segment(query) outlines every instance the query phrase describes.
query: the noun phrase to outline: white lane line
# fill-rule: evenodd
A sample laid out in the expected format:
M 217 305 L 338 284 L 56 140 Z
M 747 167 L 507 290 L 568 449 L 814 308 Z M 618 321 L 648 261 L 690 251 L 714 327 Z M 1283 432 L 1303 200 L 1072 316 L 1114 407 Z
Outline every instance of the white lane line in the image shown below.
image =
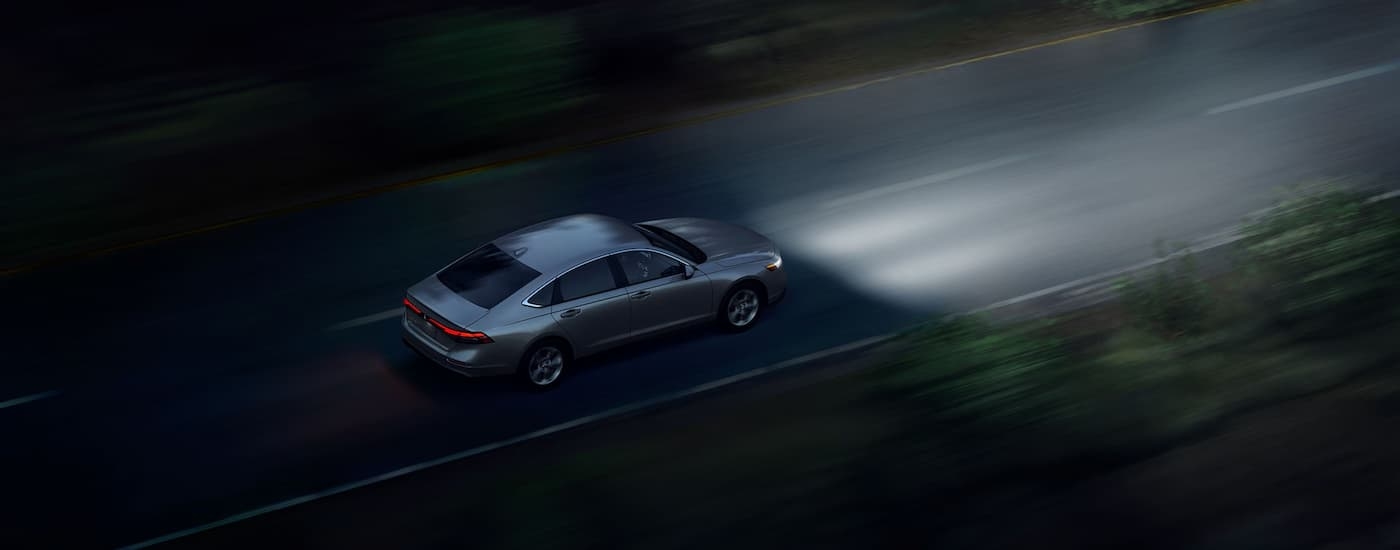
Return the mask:
M 123 550 L 137 550 L 165 543 L 303 504 L 397 478 L 499 449 L 666 403 L 829 356 L 858 349 L 892 339 L 895 334 L 884 334 L 820 351 L 696 386 L 565 422 L 512 438 L 476 447 L 439 458 L 422 462 L 358 481 L 293 498 L 214 521 L 123 547 Z
M 57 390 L 51 390 L 30 395 L 20 397 L 0 402 L 0 409 L 17 406 L 36 401 L 55 396 L 61 393 Z
M 829 201 L 825 205 L 828 209 L 872 198 L 910 190 L 937 183 L 943 182 L 985 171 L 994 169 L 1025 161 L 1036 156 L 1027 154 L 1002 157 L 997 159 L 919 178 L 859 192 Z
M 369 324 L 402 316 L 403 308 L 396 308 L 388 310 L 352 319 L 330 326 L 325 329 L 328 332 L 341 330 Z
M 1253 106 L 1342 84 L 1371 77 L 1400 69 L 1400 62 L 1396 62 L 1378 66 L 1274 92 L 1257 96 L 1211 109 L 1205 114 L 1213 115 Z

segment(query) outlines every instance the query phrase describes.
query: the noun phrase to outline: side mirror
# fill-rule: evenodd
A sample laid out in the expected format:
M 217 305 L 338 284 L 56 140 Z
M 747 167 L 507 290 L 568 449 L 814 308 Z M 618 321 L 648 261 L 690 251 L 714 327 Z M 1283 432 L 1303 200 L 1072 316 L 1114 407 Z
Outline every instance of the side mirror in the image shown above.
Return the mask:
M 693 277 L 696 271 L 695 267 L 689 264 L 684 264 L 684 278 L 689 279 Z

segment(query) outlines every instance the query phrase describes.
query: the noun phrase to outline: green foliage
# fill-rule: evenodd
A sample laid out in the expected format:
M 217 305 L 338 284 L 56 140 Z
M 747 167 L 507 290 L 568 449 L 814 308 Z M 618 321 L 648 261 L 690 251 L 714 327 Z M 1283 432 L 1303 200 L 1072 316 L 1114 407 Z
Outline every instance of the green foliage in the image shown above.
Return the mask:
M 446 145 L 518 132 L 546 115 L 574 105 L 586 97 L 574 29 L 566 18 L 464 13 L 453 15 L 437 15 L 397 21 L 387 25 L 383 52 L 369 65 L 365 90 L 379 117 L 400 135 L 425 144 Z
M 1196 336 L 1204 331 L 1211 312 L 1212 297 L 1207 286 L 1200 276 L 1195 256 L 1179 247 L 1175 253 L 1168 254 L 1159 242 L 1158 255 L 1161 260 L 1145 278 L 1130 277 L 1118 282 L 1118 291 L 1123 304 L 1134 322 L 1147 329 L 1172 339 L 1187 336 Z
M 1156 337 L 1147 337 L 1148 346 L 1161 348 L 1140 351 L 1136 342 L 1125 342 L 1124 358 L 1115 363 L 1079 354 L 1055 337 L 1047 336 L 1052 326 L 992 324 L 971 318 L 940 323 L 910 337 L 909 351 L 876 378 L 874 397 L 900 420 L 900 428 L 871 450 L 869 460 L 879 463 L 899 481 L 886 481 L 884 490 L 910 498 L 938 487 L 990 480 L 1018 470 L 1071 465 L 1083 460 L 1134 452 L 1187 425 L 1195 405 L 1182 401 L 1179 384 L 1169 384 L 1177 372 L 1167 367 L 1172 350 Z
M 1266 276 L 1269 302 L 1276 308 L 1275 314 L 1289 322 L 1326 317 L 1330 323 L 1343 324 L 1349 319 L 1361 319 L 1366 314 L 1393 305 L 1400 279 L 1400 219 L 1392 206 L 1381 203 L 1369 203 L 1362 194 L 1329 186 L 1318 192 L 1294 195 L 1263 216 L 1246 224 L 1244 244 L 1246 262 Z
M 1185 340 L 1171 340 L 1156 332 L 1127 327 L 1114 332 L 1096 353 L 1085 356 L 1084 380 L 1087 399 L 1099 413 L 1094 419 L 1101 433 L 1114 433 L 1112 445 L 1159 441 L 1183 433 L 1220 414 L 1226 403 L 1220 394 L 1232 386 L 1250 387 L 1251 381 L 1240 375 L 1239 355 L 1220 353 L 1237 347 L 1233 343 L 1207 337 Z M 1208 336 L 1219 335 L 1213 331 Z
M 179 93 L 152 94 L 148 97 L 167 98 L 165 102 L 153 102 L 159 106 L 143 108 L 128 107 L 110 120 L 116 126 L 129 126 L 122 131 L 113 132 L 93 144 L 94 148 L 110 148 L 127 156 L 154 153 L 166 154 L 207 147 L 268 134 L 287 127 L 299 127 L 307 124 L 316 111 L 306 107 L 310 101 L 303 86 L 296 84 L 276 84 L 256 82 L 232 82 L 224 89 L 211 90 L 197 97 L 180 97 Z
M 921 420 L 934 423 L 948 430 L 976 433 L 1014 429 L 1062 415 L 1068 410 L 1061 377 L 1067 367 L 1067 354 L 1058 340 L 1037 334 L 1028 326 L 1007 327 L 972 318 L 960 318 L 933 325 L 913 337 L 911 350 L 882 377 L 878 386 L 883 394 L 909 404 Z
M 1174 363 L 1178 357 L 1177 348 L 1156 333 L 1126 328 L 1112 334 L 1104 345 L 1098 358 L 1101 364 L 1117 370 L 1131 370 L 1145 372 L 1158 372 Z
M 1084 6 L 1101 16 L 1113 19 L 1125 19 L 1150 15 L 1184 7 L 1196 3 L 1184 0 L 1064 0 L 1065 4 L 1076 6 Z

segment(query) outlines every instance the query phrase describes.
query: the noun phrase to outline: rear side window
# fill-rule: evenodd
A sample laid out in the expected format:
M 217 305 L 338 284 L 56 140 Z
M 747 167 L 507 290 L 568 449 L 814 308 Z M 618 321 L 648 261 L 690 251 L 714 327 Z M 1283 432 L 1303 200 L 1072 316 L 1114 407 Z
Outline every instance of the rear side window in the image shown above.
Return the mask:
M 542 307 L 553 305 L 554 301 L 556 287 L 557 283 L 553 282 L 542 288 L 525 301 L 531 305 Z
M 492 244 L 487 244 L 454 263 L 437 275 L 439 281 L 451 290 L 474 304 L 490 309 L 540 275 L 540 273 L 518 261 Z
M 607 258 L 603 258 L 590 262 L 570 271 L 557 280 L 561 301 L 568 301 L 615 289 L 618 285 L 612 269 Z

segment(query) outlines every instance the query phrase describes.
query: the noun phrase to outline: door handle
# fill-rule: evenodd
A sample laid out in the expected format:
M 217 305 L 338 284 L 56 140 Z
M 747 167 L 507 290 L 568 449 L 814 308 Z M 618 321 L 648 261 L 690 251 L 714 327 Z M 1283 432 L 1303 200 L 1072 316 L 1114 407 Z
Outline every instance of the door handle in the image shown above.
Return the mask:
M 582 311 L 581 309 L 575 308 L 574 309 L 570 309 L 560 313 L 560 317 L 565 318 L 571 318 L 579 315 Z
M 641 300 L 645 299 L 652 294 L 648 291 L 640 291 L 632 294 L 632 300 Z

